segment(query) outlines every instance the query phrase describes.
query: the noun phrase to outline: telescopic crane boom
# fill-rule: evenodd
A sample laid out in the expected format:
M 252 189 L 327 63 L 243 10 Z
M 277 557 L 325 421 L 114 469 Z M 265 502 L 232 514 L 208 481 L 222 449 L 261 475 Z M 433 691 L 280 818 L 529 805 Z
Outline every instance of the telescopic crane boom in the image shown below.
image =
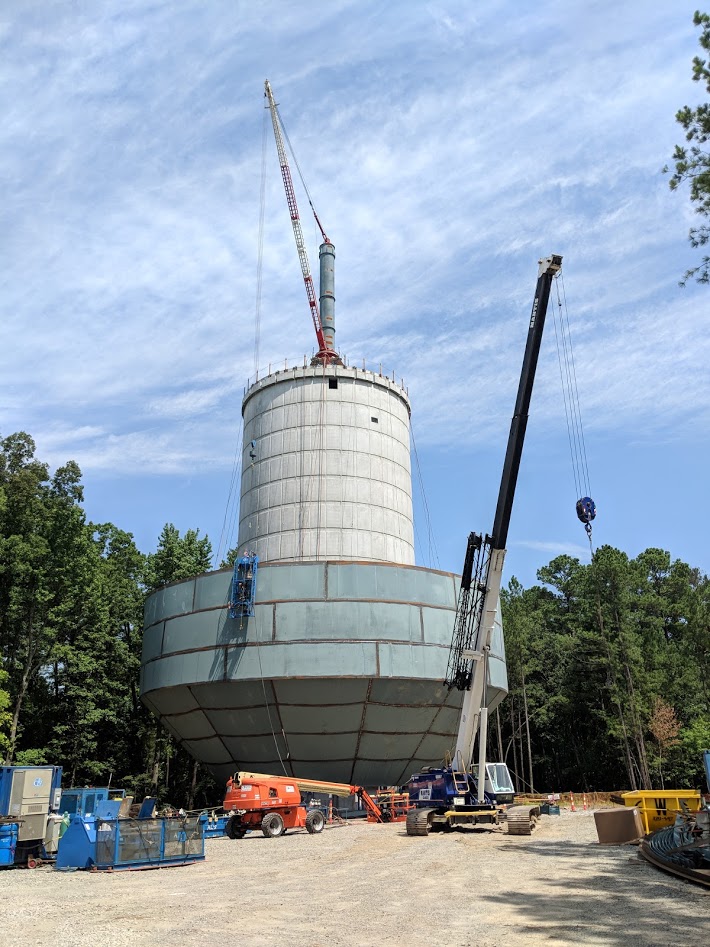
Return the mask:
M 463 691 L 462 710 L 453 762 L 442 767 L 426 767 L 411 776 L 406 788 L 414 808 L 407 814 L 407 835 L 426 835 L 433 829 L 450 828 L 461 825 L 499 824 L 500 806 L 514 802 L 514 787 L 505 763 L 486 764 L 487 720 L 486 696 L 488 659 L 498 605 L 507 536 L 526 428 L 529 407 L 552 280 L 561 267 L 562 256 L 553 255 L 540 261 L 519 386 L 508 442 L 492 534 L 484 536 L 474 533 L 469 534 L 445 684 Z M 506 810 L 507 832 L 512 835 L 530 835 L 539 811 L 537 806 L 513 805 Z M 478 768 L 475 779 L 471 768 L 475 739 L 479 736 Z
M 478 802 L 484 802 L 485 757 L 487 730 L 487 709 L 485 705 L 487 677 L 487 663 L 498 604 L 507 537 L 526 429 L 530 402 L 553 277 L 561 268 L 562 256 L 552 255 L 539 261 L 538 279 L 531 314 L 517 397 L 511 425 L 496 509 L 492 534 L 484 536 L 473 533 L 469 535 L 457 611 L 455 629 L 449 656 L 446 685 L 465 691 L 455 753 L 455 761 L 460 761 L 465 771 L 471 765 L 475 738 L 479 733 Z
M 316 335 L 318 350 L 314 361 L 325 364 L 334 363 L 343 364 L 333 346 L 332 333 L 324 332 L 309 263 L 292 179 L 283 138 L 278 110 L 269 81 L 265 80 L 265 95 L 270 111 L 279 162 L 295 239 L 298 255 Z M 312 205 L 311 205 L 316 222 L 320 230 L 324 245 L 332 246 Z

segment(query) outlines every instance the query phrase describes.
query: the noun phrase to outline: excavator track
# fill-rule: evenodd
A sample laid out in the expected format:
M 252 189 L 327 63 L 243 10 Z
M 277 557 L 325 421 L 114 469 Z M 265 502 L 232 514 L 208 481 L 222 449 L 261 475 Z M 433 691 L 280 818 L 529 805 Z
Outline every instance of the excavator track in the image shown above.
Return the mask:
M 507 835 L 530 836 L 537 823 L 540 813 L 540 806 L 516 805 L 509 808 L 506 813 L 507 827 Z
M 406 822 L 406 832 L 408 836 L 427 836 L 431 830 L 430 815 L 435 810 L 431 809 L 413 809 L 408 812 Z

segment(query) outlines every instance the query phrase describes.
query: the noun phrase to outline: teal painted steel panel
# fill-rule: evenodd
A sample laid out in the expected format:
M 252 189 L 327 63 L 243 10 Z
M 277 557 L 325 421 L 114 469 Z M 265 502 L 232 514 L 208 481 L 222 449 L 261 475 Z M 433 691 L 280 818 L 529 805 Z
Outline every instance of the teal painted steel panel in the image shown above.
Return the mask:
M 440 707 L 434 719 L 430 728 L 432 732 L 447 734 L 456 733 L 460 717 L 460 708 L 444 707 Z
M 392 638 L 407 641 L 421 641 L 421 627 L 419 609 L 405 604 L 394 604 L 382 602 L 294 602 L 276 604 L 276 637 L 280 640 L 352 638 L 371 639 Z
M 502 657 L 504 657 L 504 639 L 500 609 L 499 606 L 497 613 L 496 621 L 494 627 L 491 639 L 491 654 Z
M 299 761 L 293 764 L 298 775 L 305 779 L 318 779 L 324 781 L 334 781 L 348 784 L 352 782 L 351 775 L 353 764 L 351 759 L 343 759 L 344 760 Z M 324 805 L 328 804 L 328 794 L 318 794 Z M 333 801 L 335 807 L 339 806 L 337 796 Z
M 408 771 L 408 760 L 402 759 L 379 761 L 362 760 L 358 759 L 355 763 L 352 776 L 352 782 L 356 785 L 362 785 L 366 787 L 393 785 L 398 785 L 404 782 L 402 774 Z
M 440 681 L 434 680 L 426 680 L 376 679 L 372 681 L 370 700 L 374 702 L 396 704 L 419 705 L 439 705 L 448 699 L 449 693 L 443 683 L 443 676 Z
M 257 735 L 270 734 L 274 721 L 278 722 L 275 711 L 275 707 L 270 708 L 271 720 L 262 699 L 262 706 L 258 707 L 219 710 L 213 709 L 207 711 L 207 715 L 216 732 L 223 736 Z
M 145 630 L 143 634 L 142 651 L 142 662 L 145 663 L 161 655 L 164 622 L 160 622 Z
M 381 641 L 378 645 L 381 677 L 422 678 L 444 679 L 447 667 L 448 649 L 432 645 L 402 644 L 393 644 Z
M 259 567 L 256 602 L 301 600 L 306 599 L 325 599 L 325 565 L 321 563 L 285 565 L 265 564 Z
M 276 730 L 274 735 L 262 736 L 225 736 L 223 740 L 225 745 L 232 754 L 233 759 L 237 761 L 250 761 L 246 768 L 252 771 L 269 772 L 269 770 L 263 769 L 256 770 L 256 766 L 265 763 L 273 763 L 280 755 L 283 760 L 287 759 L 287 749 L 280 731 Z M 282 766 L 278 766 L 270 772 L 276 773 L 283 772 Z M 278 753 L 275 751 L 278 746 Z
M 199 709 L 200 706 L 186 686 L 177 686 L 152 691 L 142 698 L 159 714 L 181 713 L 195 709 Z
M 184 741 L 184 746 L 191 754 L 204 762 L 209 764 L 214 763 L 230 763 L 229 752 L 221 741 L 217 738 L 193 741 L 188 740 Z
M 318 734 L 313 735 L 287 734 L 287 741 L 291 757 L 297 760 L 308 761 L 326 761 L 330 759 L 346 759 L 351 760 L 355 758 L 358 740 L 358 732 L 352 732 L 330 737 L 325 741 Z
M 215 730 L 202 710 L 197 710 L 175 717 L 168 716 L 163 718 L 163 722 L 175 729 L 183 739 L 203 738 L 216 736 Z
M 367 731 L 398 733 L 417 732 L 421 733 L 429 729 L 436 714 L 436 707 L 396 707 L 373 704 L 367 704 L 363 729 Z
M 282 680 L 274 682 L 275 692 L 280 704 L 296 704 L 300 705 L 319 704 L 334 704 L 363 703 L 366 697 L 368 685 L 368 680 L 353 678 L 331 677 L 324 677 L 316 681 Z
M 416 751 L 416 758 L 434 760 L 438 762 L 442 761 L 446 752 L 453 752 L 455 745 L 455 733 L 448 740 L 437 734 L 428 734 L 424 736 L 420 745 Z
M 182 614 L 187 614 L 193 610 L 195 580 L 192 579 L 162 588 L 147 598 L 144 615 L 144 625 L 147 627 L 160 620 Z
M 361 736 L 358 752 L 359 757 L 366 760 L 376 760 L 409 759 L 414 754 L 422 739 L 422 733 L 408 734 L 373 734 L 364 732 Z
M 229 600 L 233 570 L 229 568 L 197 577 L 196 582 L 194 600 L 194 607 L 195 611 L 211 608 L 226 606 Z
M 272 705 L 275 699 L 272 684 L 268 681 L 242 681 L 235 687 L 232 681 L 193 685 L 192 691 L 200 706 L 207 710 L 261 706 L 267 701 Z
M 165 687 L 202 681 L 221 680 L 224 676 L 224 649 L 219 649 L 170 656 L 159 659 L 146 665 L 144 669 L 144 691 L 149 692 L 157 688 Z
M 172 653 L 227 643 L 224 631 L 227 622 L 226 611 L 212 610 L 174 618 L 166 621 L 163 639 L 163 655 L 168 655 Z
M 264 641 L 272 639 L 273 615 L 271 607 L 257 609 L 254 618 L 230 618 L 226 610 L 214 609 L 166 620 L 163 641 L 163 655 L 184 651 L 250 641 Z
M 348 704 L 344 706 L 330 706 L 319 708 L 311 706 L 302 707 L 287 705 L 279 705 L 279 714 L 284 728 L 287 734 L 298 733 L 307 733 L 328 734 L 358 731 L 361 723 L 363 711 L 363 704 Z
M 508 686 L 507 677 L 507 671 L 505 662 L 491 655 L 489 659 L 488 668 L 488 680 L 489 686 L 495 688 L 506 691 Z
M 342 643 L 334 644 L 316 642 L 310 643 L 273 644 L 247 648 L 229 647 L 227 665 L 228 676 L 232 679 L 302 677 L 331 677 L 345 673 L 354 676 L 368 677 L 377 674 L 376 644 L 372 643 Z
M 448 610 L 422 607 L 422 620 L 424 632 L 424 640 L 428 643 L 441 645 L 449 649 L 451 644 L 454 627 L 455 612 Z
M 456 609 L 452 576 L 414 568 L 410 568 L 355 563 L 351 564 L 328 564 L 328 599 L 382 599 L 445 606 Z

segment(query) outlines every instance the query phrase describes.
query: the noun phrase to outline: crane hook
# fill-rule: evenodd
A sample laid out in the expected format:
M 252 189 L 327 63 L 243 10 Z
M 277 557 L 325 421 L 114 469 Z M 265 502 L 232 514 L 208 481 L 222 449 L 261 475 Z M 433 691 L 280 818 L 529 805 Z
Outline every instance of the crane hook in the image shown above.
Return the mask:
M 596 505 L 591 497 L 581 497 L 576 504 L 576 512 L 579 520 L 583 523 L 589 542 L 591 551 L 593 556 L 592 531 L 592 527 L 591 522 L 596 518 Z

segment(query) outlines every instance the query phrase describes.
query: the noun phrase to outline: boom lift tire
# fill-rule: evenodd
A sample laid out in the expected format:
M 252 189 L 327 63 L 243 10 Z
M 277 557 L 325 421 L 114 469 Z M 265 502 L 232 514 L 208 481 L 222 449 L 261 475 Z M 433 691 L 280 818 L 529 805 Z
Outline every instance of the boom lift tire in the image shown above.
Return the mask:
M 325 824 L 325 818 L 323 814 L 320 810 L 314 809 L 309 812 L 306 818 L 305 826 L 308 833 L 311 834 L 317 834 L 323 831 Z
M 435 810 L 431 809 L 411 809 L 407 815 L 406 824 L 406 832 L 408 836 L 427 836 L 431 830 L 432 826 L 432 817 Z
M 225 828 L 225 833 L 229 839 L 235 840 L 243 838 L 246 834 L 247 828 L 241 824 L 240 816 L 234 815 L 229 820 Z
M 283 819 L 277 812 L 269 812 L 263 818 L 261 824 L 263 835 L 269 838 L 275 838 L 284 834 L 285 828 Z

